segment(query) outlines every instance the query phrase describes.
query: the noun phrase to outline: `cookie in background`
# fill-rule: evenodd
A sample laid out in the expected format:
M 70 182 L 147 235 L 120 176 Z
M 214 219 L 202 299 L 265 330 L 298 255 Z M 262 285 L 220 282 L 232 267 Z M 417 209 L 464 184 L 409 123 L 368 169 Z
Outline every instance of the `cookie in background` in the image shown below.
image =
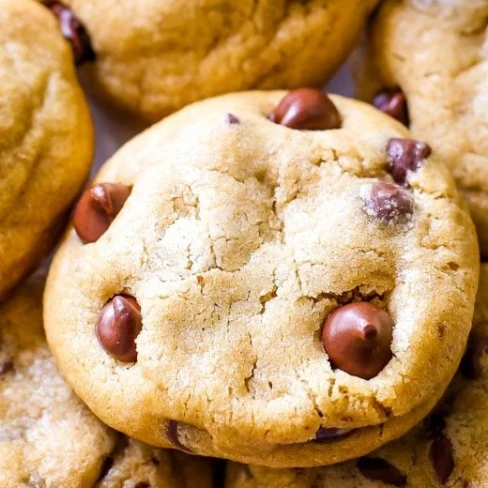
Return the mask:
M 114 104 L 150 121 L 155 121 L 195 101 L 224 93 L 252 89 L 291 88 L 302 86 L 323 86 L 349 54 L 368 16 L 378 0 L 312 0 L 307 2 L 278 0 L 240 0 L 196 1 L 155 0 L 133 1 L 65 0 L 61 2 L 46 0 L 46 4 L 59 19 L 63 33 L 71 40 L 79 62 L 86 62 L 85 70 L 93 89 Z
M 274 467 L 314 466 L 333 463 L 365 454 L 405 432 L 432 409 L 456 371 L 470 331 L 479 267 L 475 230 L 448 171 L 427 144 L 413 140 L 405 127 L 367 104 L 309 89 L 287 92 L 246 92 L 221 96 L 188 106 L 130 141 L 109 160 L 76 206 L 73 225 L 67 232 L 50 269 L 45 298 L 45 322 L 49 344 L 61 370 L 76 392 L 104 422 L 150 444 Z
M 62 229 L 68 209 L 81 190 L 90 170 L 93 154 L 93 130 L 87 106 L 77 80 L 70 46 L 63 38 L 55 20 L 45 8 L 32 0 L 0 0 L 0 154 L 0 300 L 20 280 L 31 271 L 52 248 Z
M 488 0 L 459 0 L 430 2 L 415 0 L 386 0 L 378 10 L 368 29 L 367 47 L 358 55 L 357 78 L 357 94 L 409 126 L 413 136 L 427 141 L 453 173 L 460 191 L 468 204 L 477 229 L 482 257 L 488 257 L 488 22 Z

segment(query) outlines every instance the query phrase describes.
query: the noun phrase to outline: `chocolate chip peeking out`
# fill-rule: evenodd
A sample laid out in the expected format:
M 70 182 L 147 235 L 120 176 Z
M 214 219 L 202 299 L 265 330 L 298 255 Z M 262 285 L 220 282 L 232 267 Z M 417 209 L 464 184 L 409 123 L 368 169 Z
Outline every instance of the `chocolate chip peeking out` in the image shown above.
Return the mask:
M 96 324 L 96 334 L 100 343 L 107 353 L 116 359 L 125 362 L 133 362 L 137 360 L 136 339 L 142 328 L 142 320 L 140 307 L 135 298 L 128 295 L 115 295 L 103 308 Z
M 231 113 L 227 113 L 225 117 L 225 121 L 230 125 L 238 125 L 240 124 L 240 120 L 238 117 Z
M 178 449 L 182 451 L 187 453 L 192 454 L 192 451 L 181 442 L 179 436 L 179 425 L 177 421 L 169 420 L 167 428 L 167 436 L 169 441 Z
M 84 244 L 95 242 L 106 232 L 112 222 L 121 210 L 131 191 L 130 187 L 122 184 L 110 183 L 102 183 L 94 186 L 85 191 L 79 200 L 74 213 L 73 223 L 75 230 Z
M 74 14 L 71 9 L 58 2 L 51 2 L 47 4 L 47 6 L 57 18 L 60 25 L 63 36 L 70 42 L 75 60 L 76 65 L 80 65 L 86 62 L 94 61 L 96 56 L 92 46 L 90 38 L 84 26 L 78 18 Z
M 374 481 L 380 481 L 387 484 L 393 485 L 398 487 L 402 487 L 406 485 L 407 477 L 401 473 L 399 469 L 394 466 L 387 461 L 381 458 L 365 457 L 361 457 L 356 464 L 358 469 L 365 478 Z
M 406 97 L 401 89 L 390 90 L 386 89 L 376 95 L 373 101 L 373 105 L 381 111 L 404 124 L 406 126 L 410 124 Z
M 358 302 L 349 304 L 338 308 L 328 315 L 324 323 L 322 334 L 322 342 L 325 349 L 333 366 L 355 376 L 365 379 L 370 379 L 376 376 L 386 365 L 392 357 L 391 344 L 392 340 L 393 320 L 387 312 L 368 302 Z
M 317 431 L 313 442 L 324 444 L 332 442 L 336 440 L 341 439 L 347 437 L 352 433 L 354 429 L 334 428 L 328 428 L 320 427 Z
M 0 376 L 5 375 L 10 372 L 14 370 L 14 364 L 12 358 L 7 354 L 1 351 L 0 352 Z
M 367 214 L 379 220 L 384 223 L 390 223 L 395 224 L 408 222 L 413 214 L 413 202 L 411 197 L 408 192 L 399 186 L 388 183 L 376 181 L 372 184 L 368 195 L 364 197 L 365 206 L 365 210 Z
M 269 120 L 273 122 L 293 129 L 304 130 L 328 130 L 340 128 L 341 124 L 341 118 L 336 107 L 330 98 L 325 94 L 318 90 L 310 88 L 302 88 L 291 91 L 287 94 L 269 116 Z
M 444 435 L 441 435 L 434 439 L 431 444 L 429 455 L 433 468 L 440 483 L 444 485 L 447 481 L 454 468 L 454 464 L 453 449 L 451 441 Z
M 388 169 L 396 183 L 403 185 L 407 184 L 406 180 L 408 171 L 415 172 L 422 164 L 425 159 L 429 157 L 432 152 L 430 146 L 423 142 L 415 140 L 402 138 L 393 138 L 388 141 L 386 152 L 387 154 Z

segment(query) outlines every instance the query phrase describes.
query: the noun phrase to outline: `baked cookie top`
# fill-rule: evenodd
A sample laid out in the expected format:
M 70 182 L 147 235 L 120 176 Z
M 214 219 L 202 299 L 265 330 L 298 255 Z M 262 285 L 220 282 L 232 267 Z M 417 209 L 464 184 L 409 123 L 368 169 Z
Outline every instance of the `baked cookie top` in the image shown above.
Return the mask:
M 368 14 L 376 4 L 378 0 L 261 0 L 257 2 L 250 0 L 187 0 L 183 2 L 172 0 L 146 0 L 142 2 L 125 1 L 69 0 L 47 2 L 59 17 L 64 34 L 73 41 L 79 61 L 88 60 L 86 68 L 91 75 L 92 86 L 117 104 L 148 119 L 154 121 L 192 102 L 223 93 L 258 88 L 267 89 L 307 85 L 322 86 L 349 54 Z
M 482 488 L 488 485 L 488 454 L 486 421 L 488 408 L 488 264 L 483 264 L 481 270 L 481 276 L 471 339 L 460 372 L 449 388 L 443 400 L 424 422 L 401 439 L 359 460 L 321 469 L 297 470 L 272 470 L 259 467 L 230 464 L 228 471 L 226 488 L 324 488 L 337 485 L 343 488 L 382 488 L 393 487 L 416 488 Z
M 438 398 L 457 367 L 470 330 L 479 265 L 474 229 L 447 170 L 425 144 L 411 139 L 405 127 L 366 104 L 305 89 L 292 92 L 252 92 L 228 95 L 198 103 L 161 122 L 127 144 L 102 168 L 95 185 L 82 196 L 74 215 L 75 228 L 69 229 L 51 267 L 45 298 L 45 321 L 49 343 L 64 375 L 93 411 L 111 426 L 150 443 L 272 465 L 320 465 L 370 450 L 407 429 L 400 419 Z M 368 426 L 376 426 L 373 433 L 360 434 Z M 340 437 L 326 446 L 318 443 Z
M 458 183 L 460 191 L 467 201 L 478 231 L 482 256 L 488 255 L 488 16 L 488 0 L 463 1 L 457 0 L 432 1 L 420 0 L 388 0 L 383 3 L 369 29 L 369 43 L 358 78 L 358 94 L 363 98 L 371 101 L 391 114 L 402 117 L 405 122 L 407 109 L 410 129 L 414 136 L 425 139 L 453 173 Z
M 41 6 L 32 0 L 0 0 L 0 132 L 2 136 L 0 142 L 0 294 L 2 295 L 36 264 L 54 243 L 65 211 L 81 189 L 90 169 L 93 150 L 93 134 L 88 110 L 77 81 L 69 45 L 65 42 L 53 17 Z
M 116 433 L 100 422 L 78 398 L 64 381 L 57 370 L 46 343 L 42 326 L 42 303 L 43 281 L 37 278 L 25 284 L 0 310 L 0 487 L 5 488 L 118 488 L 124 486 L 132 488 L 166 487 L 171 488 L 189 488 L 198 485 L 204 488 L 211 488 L 211 469 L 208 461 L 187 456 L 186 454 L 154 448 Z

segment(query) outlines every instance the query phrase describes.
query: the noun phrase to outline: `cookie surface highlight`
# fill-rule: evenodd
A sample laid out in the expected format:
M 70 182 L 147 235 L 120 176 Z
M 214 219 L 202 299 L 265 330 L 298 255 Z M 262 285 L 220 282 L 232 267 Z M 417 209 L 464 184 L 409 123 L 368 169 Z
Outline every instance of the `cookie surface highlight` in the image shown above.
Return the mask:
M 392 177 L 390 140 L 401 139 L 402 161 L 411 157 L 409 133 L 401 125 L 365 104 L 331 95 L 330 101 L 339 113 L 340 127 L 321 130 L 296 130 L 271 121 L 269 116 L 285 97 L 286 92 L 251 92 L 220 97 L 190 106 L 130 141 L 101 170 L 94 185 L 115 184 L 130 187 L 130 194 L 107 228 L 92 241 L 84 243 L 77 228 L 68 230 L 50 271 L 46 294 L 45 320 L 49 343 L 66 378 L 97 415 L 112 426 L 149 443 L 197 453 L 274 466 L 311 466 L 335 462 L 366 453 L 402 433 L 431 409 L 454 374 L 470 330 L 479 263 L 474 230 L 447 169 L 431 155 L 412 164 L 401 186 Z M 363 302 L 364 306 L 340 323 L 340 330 L 323 340 L 324 325 L 335 310 Z M 97 222 L 99 217 L 81 205 L 74 221 Z M 357 355 L 352 369 L 340 360 L 349 350 Z M 372 365 L 375 347 L 382 348 L 381 362 Z

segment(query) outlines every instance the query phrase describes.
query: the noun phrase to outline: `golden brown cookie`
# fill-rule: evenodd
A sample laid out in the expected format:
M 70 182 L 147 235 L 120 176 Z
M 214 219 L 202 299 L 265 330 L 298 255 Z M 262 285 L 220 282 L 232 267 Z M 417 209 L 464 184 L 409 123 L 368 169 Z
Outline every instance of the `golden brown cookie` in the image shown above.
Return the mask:
M 322 86 L 347 56 L 376 0 L 312 0 L 305 2 L 297 0 L 211 0 L 153 0 L 135 1 L 65 0 L 59 2 L 45 1 L 59 18 L 64 35 L 71 39 L 79 62 L 88 61 L 86 68 L 95 89 L 119 106 L 154 122 L 192 102 L 224 93 L 250 89 L 291 88 L 303 85 Z
M 454 374 L 470 331 L 479 266 L 475 231 L 449 173 L 426 144 L 412 140 L 404 126 L 364 103 L 305 89 L 290 92 L 247 92 L 219 97 L 189 106 L 129 142 L 103 167 L 93 186 L 82 195 L 74 214 L 74 226 L 68 230 L 51 267 L 45 299 L 45 320 L 49 343 L 66 378 L 99 417 L 115 428 L 151 444 L 271 466 L 311 466 L 336 462 L 368 452 L 403 433 L 431 409 Z
M 488 0 L 388 0 L 383 3 L 369 29 L 368 44 L 358 74 L 358 94 L 378 107 L 409 124 L 410 130 L 415 137 L 426 140 L 442 158 L 453 173 L 460 189 L 468 204 L 477 228 L 482 257 L 488 257 Z
M 392 488 L 396 487 L 413 488 L 485 488 L 488 483 L 488 263 L 481 267 L 481 276 L 471 339 L 459 373 L 449 388 L 443 400 L 426 420 L 404 437 L 369 455 L 355 461 L 320 469 L 298 470 L 274 470 L 260 467 L 229 464 L 226 488 Z
M 70 46 L 63 40 L 55 20 L 45 8 L 30 0 L 0 0 L 0 253 L 0 299 L 49 252 L 60 233 L 68 207 L 78 195 L 89 172 L 93 153 L 93 139 L 92 126 L 87 106 L 77 81 Z

